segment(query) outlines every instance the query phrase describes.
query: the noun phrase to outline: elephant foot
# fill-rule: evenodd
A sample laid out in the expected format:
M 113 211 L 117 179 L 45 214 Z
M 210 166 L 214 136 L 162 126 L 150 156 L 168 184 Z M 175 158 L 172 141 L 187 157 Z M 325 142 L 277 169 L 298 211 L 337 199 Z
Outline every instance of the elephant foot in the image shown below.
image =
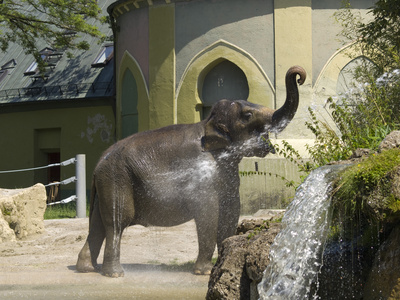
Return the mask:
M 106 272 L 102 271 L 102 275 L 109 277 L 114 278 L 124 277 L 124 273 L 123 271 L 121 272 Z
M 93 265 L 90 261 L 83 260 L 79 258 L 76 265 L 76 270 L 79 272 L 84 273 L 93 272 L 97 272 L 99 271 L 99 267 L 97 265 Z
M 213 265 L 210 263 L 206 264 L 204 264 L 200 266 L 197 263 L 195 266 L 193 272 L 196 275 L 210 275 Z
M 124 277 L 124 271 L 121 266 L 119 267 L 114 267 L 116 268 L 111 267 L 107 267 L 103 265 L 102 272 L 101 270 L 102 275 L 109 277 L 114 278 Z

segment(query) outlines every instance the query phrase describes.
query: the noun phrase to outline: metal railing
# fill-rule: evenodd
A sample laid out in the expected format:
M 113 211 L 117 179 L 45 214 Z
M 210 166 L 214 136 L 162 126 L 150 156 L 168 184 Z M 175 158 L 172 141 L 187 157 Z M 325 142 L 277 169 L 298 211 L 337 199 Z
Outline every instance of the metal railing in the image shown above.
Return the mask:
M 45 86 L 33 86 L 24 88 L 10 89 L 0 90 L 0 99 L 4 98 L 8 99 L 13 98 L 26 98 L 44 96 L 42 97 L 47 97 L 51 96 L 67 98 L 74 98 L 78 95 L 82 93 L 86 94 L 91 93 L 94 95 L 104 95 L 110 92 L 113 88 L 113 82 L 111 81 L 110 82 L 106 82 L 84 83 L 63 85 Z
M 66 166 L 71 164 L 75 164 L 75 176 L 69 178 L 59 182 L 53 182 L 44 186 L 47 187 L 58 185 L 66 185 L 75 182 L 76 194 L 65 199 L 55 202 L 49 203 L 46 205 L 64 204 L 72 201 L 76 201 L 76 213 L 78 218 L 86 218 L 86 159 L 85 154 L 79 154 L 75 157 L 62 162 L 39 167 L 23 169 L 14 170 L 0 171 L 0 174 L 20 172 L 31 171 L 41 169 L 49 168 L 59 166 Z

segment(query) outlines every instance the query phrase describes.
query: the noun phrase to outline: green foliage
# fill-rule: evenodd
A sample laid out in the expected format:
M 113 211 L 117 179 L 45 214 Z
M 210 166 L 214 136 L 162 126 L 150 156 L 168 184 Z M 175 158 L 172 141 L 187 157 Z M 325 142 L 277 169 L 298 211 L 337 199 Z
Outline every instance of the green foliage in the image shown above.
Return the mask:
M 329 98 L 327 102 L 333 110 L 332 117 L 336 125 L 339 129 L 340 134 L 335 130 L 331 128 L 328 124 L 317 119 L 315 112 L 309 107 L 309 112 L 311 121 L 307 122 L 306 123 L 307 128 L 312 131 L 315 137 L 315 142 L 313 146 L 307 145 L 305 146 L 312 159 L 314 168 L 324 165 L 332 161 L 336 161 L 346 159 L 351 155 L 351 151 L 347 141 L 347 136 L 345 130 L 347 123 L 349 112 L 334 104 L 332 98 Z
M 338 182 L 335 194 L 335 206 L 340 210 L 345 211 L 345 215 L 349 217 L 359 216 L 360 214 L 367 215 L 369 214 L 376 218 L 381 219 L 385 217 L 387 212 L 396 213 L 399 209 L 399 199 L 395 199 L 391 192 L 391 184 L 390 175 L 400 164 L 400 149 L 397 148 L 384 151 L 380 154 L 374 155 L 356 165 L 348 168 L 342 173 Z M 374 211 L 367 211 L 373 207 L 377 209 Z
M 3 207 L 2 214 L 5 216 L 10 216 L 12 211 L 13 210 L 8 210 L 7 208 Z
M 12 42 L 22 46 L 26 54 L 32 54 L 38 63 L 40 68 L 43 69 L 44 63 L 41 59 L 38 41 L 46 44 L 56 49 L 80 49 L 84 50 L 88 49 L 89 45 L 85 39 L 79 39 L 79 34 L 87 34 L 94 37 L 105 38 L 95 25 L 91 24 L 93 19 L 105 22 L 105 18 L 100 16 L 101 10 L 97 5 L 97 1 L 91 0 L 5 0 L 0 2 L 0 50 L 6 52 Z

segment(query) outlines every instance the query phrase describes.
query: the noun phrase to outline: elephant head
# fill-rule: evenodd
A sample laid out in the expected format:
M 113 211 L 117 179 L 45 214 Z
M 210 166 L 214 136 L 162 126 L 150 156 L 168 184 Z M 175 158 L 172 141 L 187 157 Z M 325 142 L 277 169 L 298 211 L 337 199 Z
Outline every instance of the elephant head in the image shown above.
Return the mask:
M 293 118 L 298 108 L 299 96 L 297 82 L 301 85 L 305 82 L 306 72 L 302 67 L 294 66 L 289 69 L 286 75 L 286 87 L 287 95 L 286 100 L 283 106 L 276 110 L 265 107 L 242 100 L 228 101 L 230 100 L 221 100 L 214 105 L 209 116 L 205 121 L 205 133 L 203 139 L 203 147 L 205 151 L 225 150 L 232 149 L 244 156 L 256 156 L 263 157 L 274 150 L 268 139 L 268 133 L 272 131 L 276 133 L 282 131 Z M 297 75 L 301 77 L 296 81 Z

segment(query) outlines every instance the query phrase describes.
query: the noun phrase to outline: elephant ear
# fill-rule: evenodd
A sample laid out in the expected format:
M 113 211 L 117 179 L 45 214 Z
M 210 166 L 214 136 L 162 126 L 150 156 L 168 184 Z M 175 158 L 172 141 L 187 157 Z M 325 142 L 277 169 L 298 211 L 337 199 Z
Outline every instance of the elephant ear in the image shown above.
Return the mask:
M 228 129 L 225 125 L 215 121 L 213 118 L 210 118 L 205 125 L 205 134 L 202 140 L 204 151 L 211 151 L 226 148 L 231 142 Z

